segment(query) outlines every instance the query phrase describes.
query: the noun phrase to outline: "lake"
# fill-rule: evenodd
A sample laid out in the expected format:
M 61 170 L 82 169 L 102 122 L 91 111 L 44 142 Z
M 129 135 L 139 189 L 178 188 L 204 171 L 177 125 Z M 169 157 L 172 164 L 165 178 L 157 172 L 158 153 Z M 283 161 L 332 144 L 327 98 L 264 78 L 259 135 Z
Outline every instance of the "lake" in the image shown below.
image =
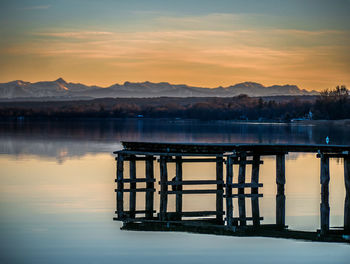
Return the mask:
M 323 144 L 328 135 L 332 144 L 350 144 L 350 130 L 348 126 L 266 123 L 204 122 L 187 120 L 107 119 L 106 120 L 36 121 L 0 122 L 0 263 L 180 263 L 214 263 L 220 261 L 237 261 L 241 263 L 280 263 L 282 259 L 286 263 L 348 263 L 350 255 L 349 245 L 334 243 L 317 243 L 283 239 L 216 236 L 176 232 L 152 232 L 120 231 L 121 223 L 113 220 L 116 204 L 115 191 L 115 157 L 111 152 L 121 149 L 120 141 L 253 143 L 302 143 Z M 286 155 L 286 224 L 292 229 L 314 231 L 319 228 L 320 184 L 320 163 L 314 154 L 292 154 Z M 333 158 L 330 163 L 331 180 L 330 189 L 331 227 L 342 226 L 345 194 L 342 162 Z M 273 223 L 275 216 L 275 159 L 267 156 L 263 158 L 260 179 L 264 185 L 260 208 L 264 223 Z M 184 175 L 190 175 L 191 179 L 214 177 L 215 167 L 211 164 L 185 164 Z M 215 205 L 215 201 L 206 196 L 200 198 L 189 196 L 184 202 L 184 210 L 206 210 L 208 205 Z

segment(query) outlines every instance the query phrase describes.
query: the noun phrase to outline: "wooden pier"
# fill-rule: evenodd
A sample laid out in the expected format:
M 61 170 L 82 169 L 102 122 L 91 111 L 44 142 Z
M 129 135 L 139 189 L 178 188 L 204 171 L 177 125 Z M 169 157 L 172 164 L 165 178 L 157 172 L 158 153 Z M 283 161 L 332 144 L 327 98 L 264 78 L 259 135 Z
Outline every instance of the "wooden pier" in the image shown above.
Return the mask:
M 282 144 L 198 144 L 135 142 L 123 142 L 123 150 L 115 152 L 117 163 L 116 191 L 117 195 L 117 207 L 115 220 L 123 221 L 123 229 L 154 230 L 172 230 L 172 229 L 203 232 L 236 235 L 256 235 L 299 238 L 311 240 L 330 241 L 349 241 L 350 227 L 350 146 L 336 145 L 304 145 Z M 288 230 L 285 220 L 285 186 L 286 182 L 285 173 L 285 156 L 292 152 L 315 153 L 315 157 L 320 160 L 320 201 L 320 229 L 313 232 L 302 232 Z M 343 228 L 335 230 L 330 229 L 329 183 L 330 179 L 329 158 L 343 159 L 346 196 L 344 206 L 344 224 Z M 258 191 L 264 186 L 259 180 L 259 174 L 263 156 L 275 156 L 276 162 L 276 217 L 275 224 L 265 225 L 261 223 L 263 219 L 259 211 L 259 200 L 264 194 Z M 188 194 L 196 195 L 207 194 L 215 195 L 216 203 L 215 211 L 183 211 L 183 196 Z M 186 180 L 183 174 L 183 163 L 215 163 L 216 169 L 215 176 L 210 180 Z M 136 210 L 136 193 L 145 193 L 145 199 L 144 210 Z M 175 212 L 168 211 L 168 195 L 175 195 Z M 136 163 L 141 161 L 145 166 L 142 177 L 137 177 L 136 170 Z M 169 163 L 175 163 L 175 177 L 169 177 L 168 168 Z M 159 185 L 159 209 L 155 207 L 155 197 L 156 191 L 155 184 Z M 124 162 L 129 162 L 129 178 L 124 177 Z M 129 209 L 125 210 L 124 194 L 129 192 Z M 233 182 L 235 165 L 238 167 L 237 183 Z M 247 212 L 246 207 L 247 197 L 250 201 L 251 212 Z M 156 183 L 155 176 L 155 170 L 159 171 L 160 181 Z M 199 185 L 212 186 L 212 189 L 194 188 Z M 246 166 L 251 166 L 251 175 L 246 175 Z M 144 188 L 137 188 L 138 183 L 145 183 Z M 238 204 L 238 209 L 234 208 L 234 204 Z

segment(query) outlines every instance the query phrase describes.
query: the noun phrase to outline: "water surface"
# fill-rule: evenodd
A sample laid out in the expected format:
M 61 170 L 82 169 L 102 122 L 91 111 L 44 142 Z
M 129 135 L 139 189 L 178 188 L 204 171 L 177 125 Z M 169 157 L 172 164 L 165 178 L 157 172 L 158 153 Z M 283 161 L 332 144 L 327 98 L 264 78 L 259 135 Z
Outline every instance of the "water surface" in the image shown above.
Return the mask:
M 346 263 L 350 256 L 349 246 L 343 244 L 315 243 L 281 239 L 227 237 L 181 233 L 133 232 L 119 230 L 121 224 L 112 220 L 115 209 L 115 163 L 112 151 L 120 149 L 122 140 L 187 142 L 278 143 L 323 143 L 327 135 L 333 144 L 350 144 L 350 135 L 348 127 L 320 126 L 308 126 L 285 124 L 262 124 L 184 121 L 180 120 L 117 120 L 96 120 L 68 122 L 51 121 L 0 123 L 0 263 L 165 263 L 211 263 L 219 261 L 233 261 L 238 259 L 239 263 L 280 263 L 282 258 L 285 263 Z M 289 154 L 286 160 L 286 223 L 293 229 L 313 231 L 319 227 L 319 206 L 320 202 L 319 163 L 314 154 Z M 331 226 L 343 226 L 344 187 L 342 162 L 332 159 L 330 191 Z M 273 157 L 265 157 L 261 172 L 264 196 L 260 204 L 264 223 L 273 223 L 275 215 L 275 162 Z M 213 164 L 184 164 L 184 179 L 213 178 L 215 170 Z M 208 206 L 215 206 L 215 199 L 209 195 L 198 197 L 184 197 L 184 210 L 209 210 Z M 174 171 L 173 165 L 169 165 L 169 174 Z M 173 200 L 169 199 L 169 207 L 174 206 Z M 142 174 L 142 163 L 139 170 Z M 247 175 L 251 172 L 248 166 Z

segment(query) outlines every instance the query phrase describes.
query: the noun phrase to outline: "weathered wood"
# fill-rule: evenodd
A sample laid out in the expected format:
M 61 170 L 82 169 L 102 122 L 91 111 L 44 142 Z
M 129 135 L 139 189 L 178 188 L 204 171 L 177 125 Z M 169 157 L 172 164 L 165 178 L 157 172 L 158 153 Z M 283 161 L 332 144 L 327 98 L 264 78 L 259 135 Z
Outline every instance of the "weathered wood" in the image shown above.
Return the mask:
M 145 210 L 135 210 L 131 212 L 132 211 L 125 211 L 124 209 L 123 213 L 124 211 L 124 215 L 128 215 L 130 218 L 130 215 L 131 213 L 136 214 L 145 214 L 149 211 Z M 154 211 L 153 209 L 153 213 L 156 213 L 155 209 Z M 117 214 L 117 211 L 114 212 Z
M 251 165 L 255 162 L 253 160 L 249 160 L 243 159 L 244 160 L 240 159 L 242 160 L 234 161 L 233 164 L 237 165 L 235 164 L 242 165 Z M 263 164 L 263 161 L 259 161 L 260 164 Z
M 130 196 L 129 203 L 130 217 L 135 217 L 135 213 L 133 213 L 136 209 L 136 183 L 137 182 L 131 181 L 136 179 L 136 160 L 131 157 L 129 158 L 131 158 L 129 162 L 129 167 L 130 181 L 131 179 L 130 186 Z M 124 190 L 125 192 L 125 189 Z
M 217 162 L 217 159 L 215 158 L 183 158 L 182 161 L 184 163 L 199 163 L 203 162 L 204 163 Z M 253 164 L 253 161 L 251 160 L 236 160 L 238 161 L 233 161 L 233 164 L 247 164 L 245 165 Z M 169 163 L 175 163 L 176 161 L 176 159 L 174 159 L 171 157 L 169 157 L 167 161 Z M 263 161 L 260 161 L 260 164 L 263 164 Z
M 217 211 L 191 211 L 193 212 L 188 211 L 186 212 L 178 212 L 172 214 L 178 214 L 185 217 L 197 217 L 208 216 L 212 216 L 217 215 Z M 224 214 L 222 210 L 220 214 L 222 216 Z M 167 213 L 170 214 L 172 213 Z
M 121 190 L 117 189 L 114 190 L 117 192 L 128 192 L 132 193 L 141 192 L 155 192 L 155 189 L 153 188 L 145 188 L 129 189 L 125 189 L 125 188 Z
M 246 219 L 245 221 L 246 215 L 245 196 L 243 196 L 244 194 L 244 188 L 240 188 L 242 187 L 238 188 L 238 194 L 241 196 L 238 196 L 239 217 L 241 220 L 240 219 L 240 224 L 241 226 L 245 226 L 246 224 Z M 243 184 L 245 183 L 246 165 L 245 163 L 246 159 L 246 153 L 242 153 L 240 157 L 241 164 L 240 162 L 239 167 L 239 171 L 238 180 L 238 184 Z
M 229 185 L 233 188 L 253 188 L 255 189 L 259 187 L 263 187 L 263 184 L 261 183 L 245 183 L 241 184 L 237 183 L 233 183 Z M 226 186 L 226 184 L 223 185 Z
M 216 160 L 216 173 L 217 191 L 218 191 L 216 194 L 216 220 L 219 222 L 217 223 L 222 223 L 223 221 L 223 183 L 224 185 L 223 178 L 223 158 L 221 157 L 217 157 Z
M 164 220 L 166 219 L 168 191 L 168 186 L 166 183 L 168 180 L 167 165 L 166 158 L 165 156 L 161 156 L 160 159 L 160 220 Z
M 117 188 L 117 206 L 118 218 L 121 219 L 123 218 L 123 208 L 124 204 L 123 197 L 124 196 L 123 193 L 124 183 L 122 182 L 123 178 L 124 168 L 124 162 L 123 158 L 124 158 L 122 154 L 120 154 L 118 155 L 117 164 L 117 181 L 118 179 Z
M 176 157 L 176 174 L 175 181 L 178 183 L 182 182 L 182 158 L 180 157 Z M 177 193 L 176 196 L 176 211 L 179 215 L 182 211 L 182 193 Z M 182 191 L 182 185 L 177 185 L 177 189 L 178 191 Z M 180 215 L 180 219 L 181 221 L 181 217 Z
M 322 158 L 321 156 L 321 173 L 320 177 L 321 189 L 321 204 L 320 208 L 321 216 L 321 234 L 325 234 L 328 232 L 329 228 L 330 206 L 329 208 L 329 183 L 330 179 L 329 170 L 329 157 L 327 157 L 323 156 Z
M 317 158 L 321 158 L 323 155 L 323 157 L 334 158 L 345 158 L 349 156 L 349 155 L 346 150 L 345 153 L 327 153 L 317 154 L 316 156 Z
M 284 194 L 284 186 L 286 182 L 285 175 L 285 155 L 283 154 L 278 154 L 280 155 L 276 155 L 276 179 L 277 189 L 277 193 Z
M 173 156 L 190 157 L 207 157 L 220 156 L 224 155 L 220 152 L 221 153 L 202 153 L 196 152 L 198 153 L 186 152 L 185 153 L 179 152 L 161 152 L 153 151 L 133 150 L 121 150 L 123 151 L 112 152 L 115 153 L 120 153 L 124 155 L 138 155 L 157 156 L 163 156 L 167 158 L 167 159 L 171 161 L 173 160 L 172 158 Z M 160 162 L 158 158 L 158 162 Z
M 170 194 L 210 194 L 223 193 L 223 190 L 209 189 L 196 189 L 192 190 L 188 190 L 170 191 L 166 191 L 163 193 Z M 162 194 L 162 191 L 158 192 L 161 194 Z
M 221 225 L 216 225 L 216 219 L 210 219 L 210 218 L 198 220 L 193 219 L 192 221 L 191 219 L 181 220 L 182 221 L 168 219 L 164 221 L 162 221 L 157 218 L 155 218 L 148 220 L 142 217 L 136 217 L 138 218 L 130 219 L 132 218 L 123 219 L 123 223 L 133 223 L 137 222 L 141 224 L 149 223 L 154 226 L 154 224 L 158 223 L 166 226 L 168 231 L 169 230 L 170 224 L 176 224 L 177 226 L 184 225 L 204 226 L 208 226 L 209 225 L 212 227 L 225 228 L 225 226 Z M 170 212 L 172 213 L 168 213 L 169 218 L 173 218 L 175 214 L 175 219 L 176 217 L 176 213 L 174 212 Z M 113 219 L 116 220 L 120 220 L 118 219 Z
M 170 185 L 201 185 L 220 184 L 224 184 L 224 183 L 221 179 L 220 181 L 216 180 L 185 180 L 180 182 L 174 181 L 169 181 L 165 184 Z
M 203 143 L 170 143 L 166 142 L 162 143 L 150 142 L 122 142 L 125 150 L 130 151 L 139 151 L 144 153 L 146 151 L 152 153 L 156 152 L 161 153 L 177 153 L 183 155 L 189 153 L 195 154 L 196 153 L 200 153 L 200 155 L 207 154 L 222 154 L 226 152 L 231 152 L 234 150 L 238 152 L 246 151 L 249 156 L 248 150 L 249 151 L 255 154 L 273 154 L 291 152 L 312 152 L 317 153 L 319 150 L 323 153 L 336 153 L 350 150 L 350 146 L 344 145 L 316 144 L 243 144 L 245 143 L 239 144 L 225 143 L 221 144 Z
M 124 183 L 135 183 L 142 182 L 149 183 L 149 182 L 153 183 L 157 180 L 154 179 L 140 178 L 138 179 L 126 179 L 120 180 Z M 116 182 L 118 182 L 117 178 L 115 181 Z
M 281 227 L 285 226 L 285 193 L 284 188 L 286 180 L 285 179 L 285 155 L 283 154 L 280 154 L 276 155 L 276 182 L 277 186 L 276 205 L 276 224 Z
M 253 157 L 253 161 L 251 177 L 251 194 L 258 194 L 258 187 L 262 187 L 262 184 L 259 184 L 259 168 L 261 163 L 260 162 L 260 156 L 258 155 L 254 155 Z M 256 227 L 260 225 L 260 221 L 259 202 L 259 197 L 252 197 L 251 202 L 252 211 L 253 225 Z
M 188 158 L 190 159 L 183 158 L 182 161 L 184 163 L 198 163 L 202 162 L 207 163 L 212 162 L 216 162 L 216 158 Z M 167 162 L 177 162 L 177 160 L 175 159 L 171 159 L 167 160 Z
M 159 222 L 160 223 L 165 222 L 160 220 L 159 221 L 159 217 L 145 218 L 147 217 L 137 217 L 133 218 L 124 218 L 123 220 L 123 224 L 128 223 L 136 222 L 149 223 L 155 223 Z M 114 220 L 118 220 L 120 219 L 115 219 L 114 217 Z
M 223 196 L 226 198 L 230 197 L 235 198 L 256 198 L 263 197 L 263 194 L 231 194 L 230 196 L 226 195 Z
M 247 217 L 243 218 L 237 217 L 232 218 L 238 221 L 252 221 L 257 220 L 253 217 Z M 261 219 L 262 220 L 265 218 L 261 217 L 258 217 L 257 221 L 258 219 L 259 223 Z
M 132 160 L 137 161 L 145 161 L 149 159 L 149 157 L 147 156 L 140 157 L 138 156 L 133 155 L 125 157 L 124 156 L 124 161 L 128 161 Z M 153 160 L 156 160 L 155 156 L 154 158 L 153 156 Z
M 146 155 L 159 156 L 163 156 L 167 157 L 168 160 L 173 161 L 172 157 L 176 156 L 187 157 L 205 157 L 222 156 L 226 156 L 231 155 L 231 153 L 227 154 L 227 152 L 207 152 L 209 153 L 202 152 L 204 153 L 196 152 L 163 152 L 135 150 L 121 150 L 123 151 L 113 152 L 114 153 L 120 153 L 124 155 Z M 282 152 L 281 150 L 277 151 L 264 151 L 262 150 L 258 152 L 260 156 L 264 156 L 264 155 L 268 156 L 275 155 Z M 247 151 L 247 156 L 254 156 L 256 151 L 252 150 L 253 151 Z M 238 159 L 237 161 L 233 161 L 233 164 L 239 164 L 239 163 Z M 249 165 L 251 161 L 247 161 Z M 283 153 L 286 154 L 285 150 Z M 309 152 L 313 152 L 311 151 L 306 151 Z M 301 152 L 303 151 L 298 151 Z M 159 163 L 159 158 L 158 161 Z
M 154 189 L 154 181 L 155 183 L 154 174 L 154 157 L 152 156 L 146 156 L 145 168 L 146 182 L 146 188 L 149 189 Z M 146 218 L 148 219 L 153 217 L 154 201 L 154 192 L 146 192 L 146 198 L 145 196 L 146 202 L 146 206 L 145 204 L 146 210 Z
M 304 243 L 305 241 L 332 242 L 344 243 L 344 248 L 349 243 L 340 233 L 332 234 L 327 237 L 320 237 L 317 232 L 288 230 L 284 229 L 276 230 L 276 225 L 262 225 L 258 228 L 250 227 L 239 228 L 233 229 L 225 226 L 212 224 L 211 222 L 199 222 L 201 223 L 190 221 L 169 221 L 165 222 L 155 221 L 140 221 L 131 219 L 131 221 L 123 222 L 122 230 L 143 231 L 166 231 L 187 232 L 201 234 L 223 235 L 227 235 L 236 237 L 240 237 L 244 236 L 249 237 L 256 237 L 284 239 L 296 239 Z
M 229 196 L 227 197 L 226 198 L 226 217 L 228 227 L 233 225 L 233 204 L 231 196 L 232 194 L 232 187 L 229 185 L 232 184 L 233 178 L 233 158 L 230 156 L 227 157 L 226 166 L 226 196 Z
M 154 219 L 153 215 L 154 193 L 154 186 L 153 163 L 156 155 L 160 157 L 160 208 L 159 221 L 168 221 L 167 202 L 169 194 L 176 194 L 176 213 L 169 213 L 175 216 L 182 216 L 182 194 L 202 194 L 209 193 L 216 194 L 216 210 L 214 214 L 217 223 L 223 220 L 223 198 L 226 197 L 227 226 L 233 226 L 239 223 L 244 226 L 249 219 L 253 220 L 253 226 L 260 225 L 259 203 L 258 198 L 263 196 L 258 193 L 258 188 L 263 186 L 259 182 L 259 165 L 263 163 L 260 159 L 262 155 L 276 155 L 276 182 L 277 186 L 276 203 L 276 226 L 285 228 L 285 155 L 289 152 L 317 152 L 321 160 L 321 203 L 320 207 L 321 217 L 321 234 L 329 234 L 329 158 L 344 158 L 344 174 L 346 193 L 344 208 L 344 233 L 350 234 L 350 209 L 349 156 L 350 146 L 320 145 L 263 144 L 195 144 L 129 142 L 124 145 L 124 150 L 118 151 L 117 168 L 117 209 L 118 219 L 133 218 L 138 210 L 136 210 L 136 192 L 146 192 L 146 207 L 145 214 L 150 220 Z M 182 181 L 182 162 L 216 162 L 216 180 L 198 180 Z M 146 162 L 146 179 L 136 179 L 136 164 L 138 160 Z M 206 185 L 214 184 L 216 189 L 196 190 L 182 190 L 183 185 Z M 167 162 L 176 162 L 176 177 L 168 182 Z M 123 204 L 123 192 L 130 192 L 130 211 L 124 211 Z M 252 170 L 251 183 L 245 183 L 246 164 L 253 164 Z M 245 198 L 251 197 L 252 217 L 246 217 Z M 124 179 L 123 171 L 124 161 L 130 161 L 130 179 Z M 239 165 L 238 183 L 233 183 L 233 167 L 235 163 Z M 234 217 L 232 198 L 238 197 L 238 207 L 239 217 Z M 226 168 L 226 185 L 223 179 L 223 165 L 226 161 L 222 158 L 227 157 Z M 136 182 L 146 182 L 146 188 L 136 188 Z M 124 189 L 124 183 L 130 183 L 130 189 Z M 238 189 L 238 194 L 232 194 L 233 187 Z M 251 188 L 251 194 L 246 193 L 245 188 Z M 202 216 L 200 212 L 196 212 L 193 217 Z M 151 177 L 147 176 L 148 167 L 153 169 L 148 173 Z M 173 186 L 173 190 L 168 190 L 168 186 Z M 227 194 L 223 195 L 224 186 Z M 254 157 L 250 161 L 249 157 Z M 190 212 L 186 216 L 191 216 Z
M 344 211 L 344 230 L 345 234 L 350 234 L 350 157 L 346 157 L 345 159 L 344 157 L 344 177 L 346 194 L 345 198 Z

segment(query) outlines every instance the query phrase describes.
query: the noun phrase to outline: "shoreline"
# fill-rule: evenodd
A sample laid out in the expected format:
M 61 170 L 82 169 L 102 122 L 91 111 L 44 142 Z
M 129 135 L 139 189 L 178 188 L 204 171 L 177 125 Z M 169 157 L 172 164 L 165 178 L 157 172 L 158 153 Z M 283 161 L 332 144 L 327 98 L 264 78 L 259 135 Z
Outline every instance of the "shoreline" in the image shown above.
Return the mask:
M 71 121 L 75 120 L 88 121 L 120 120 L 149 121 L 168 121 L 172 123 L 194 122 L 213 123 L 219 123 L 252 124 L 268 124 L 301 125 L 335 125 L 350 126 L 350 119 L 328 120 L 324 119 L 316 120 L 304 120 L 292 121 L 268 120 L 213 120 L 204 120 L 192 118 L 168 118 L 164 117 L 160 118 L 148 117 L 83 117 L 73 116 L 69 117 L 57 116 L 48 117 L 40 116 L 35 116 L 27 117 L 23 116 L 3 117 L 0 116 L 0 122 L 8 121 L 15 122 L 40 121 Z
M 305 120 L 292 122 L 292 123 L 297 124 L 314 125 L 337 125 L 350 126 L 350 119 L 340 119 L 338 120 Z

